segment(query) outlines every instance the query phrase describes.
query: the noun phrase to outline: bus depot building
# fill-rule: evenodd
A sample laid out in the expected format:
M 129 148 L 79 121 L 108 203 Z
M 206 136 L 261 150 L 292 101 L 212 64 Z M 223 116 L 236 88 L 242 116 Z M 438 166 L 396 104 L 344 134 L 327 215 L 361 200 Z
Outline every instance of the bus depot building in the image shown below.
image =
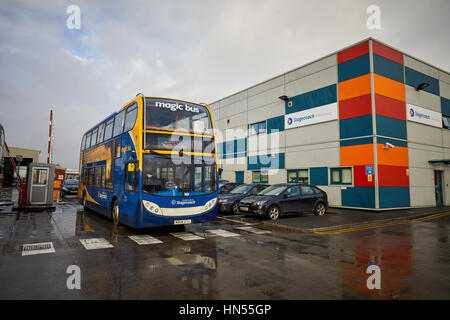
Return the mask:
M 222 170 L 221 179 L 249 183 L 308 183 L 317 186 L 327 192 L 331 206 L 381 210 L 398 208 L 446 206 L 450 204 L 450 74 L 393 48 L 371 38 L 210 104 L 216 133 L 219 166 Z

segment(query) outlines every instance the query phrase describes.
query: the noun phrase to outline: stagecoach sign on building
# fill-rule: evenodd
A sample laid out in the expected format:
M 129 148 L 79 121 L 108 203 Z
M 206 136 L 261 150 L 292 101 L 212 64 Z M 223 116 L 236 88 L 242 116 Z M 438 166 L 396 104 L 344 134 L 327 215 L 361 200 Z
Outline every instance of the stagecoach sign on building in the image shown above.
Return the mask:
M 407 120 L 435 127 L 442 128 L 442 114 L 431 110 L 416 106 L 411 104 L 406 104 L 406 110 Z
M 288 129 L 329 121 L 338 119 L 337 103 L 332 103 L 330 104 L 314 108 L 285 115 L 285 128 Z

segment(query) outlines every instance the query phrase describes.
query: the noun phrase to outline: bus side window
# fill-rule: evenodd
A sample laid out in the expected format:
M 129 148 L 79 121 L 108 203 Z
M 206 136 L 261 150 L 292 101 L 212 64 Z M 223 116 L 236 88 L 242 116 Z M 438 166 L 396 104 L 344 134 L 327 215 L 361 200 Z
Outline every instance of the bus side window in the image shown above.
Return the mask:
M 134 127 L 137 115 L 137 105 L 135 102 L 132 106 L 128 107 L 125 120 L 124 132 L 131 130 Z
M 100 187 L 101 185 L 101 167 L 95 167 L 95 185 L 96 187 Z
M 120 137 L 118 140 L 117 138 L 114 142 L 115 158 L 119 158 L 121 156 L 120 143 Z
M 138 162 L 130 162 L 126 164 L 125 169 L 125 184 L 124 184 L 126 193 L 127 192 L 137 192 L 138 190 L 138 179 L 139 167 Z
M 94 181 L 94 168 L 88 168 L 88 185 L 92 186 Z
M 102 166 L 101 169 L 101 187 L 104 188 L 105 188 L 106 184 L 105 182 L 106 174 L 105 175 L 106 171 L 106 166 Z

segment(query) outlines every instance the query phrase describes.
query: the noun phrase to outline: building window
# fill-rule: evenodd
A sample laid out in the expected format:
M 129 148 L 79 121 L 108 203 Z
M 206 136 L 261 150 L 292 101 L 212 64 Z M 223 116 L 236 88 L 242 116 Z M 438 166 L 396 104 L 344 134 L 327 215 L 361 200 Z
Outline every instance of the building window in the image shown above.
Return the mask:
M 266 121 L 262 121 L 262 122 L 255 123 L 250 125 L 250 135 L 254 135 L 266 133 Z
M 332 168 L 330 169 L 331 175 L 331 179 L 330 184 L 349 185 L 353 184 L 352 183 L 352 168 Z
M 288 183 L 303 183 L 308 184 L 309 182 L 309 170 L 307 169 L 300 169 L 296 170 L 288 170 L 287 173 L 287 179 Z
M 450 129 L 450 116 L 442 115 L 443 127 L 443 128 L 448 129 Z
M 268 183 L 268 175 L 267 171 L 252 171 L 252 182 L 255 183 Z

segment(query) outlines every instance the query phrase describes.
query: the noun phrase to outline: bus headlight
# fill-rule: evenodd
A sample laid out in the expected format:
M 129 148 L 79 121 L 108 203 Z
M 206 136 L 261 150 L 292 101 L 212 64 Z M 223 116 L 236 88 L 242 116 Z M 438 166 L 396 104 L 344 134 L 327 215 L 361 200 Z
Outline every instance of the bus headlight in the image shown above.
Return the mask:
M 145 208 L 150 212 L 154 214 L 158 214 L 161 215 L 162 213 L 161 208 L 156 204 L 152 202 L 144 200 L 142 200 L 143 203 Z
M 217 198 L 214 198 L 210 200 L 206 203 L 204 209 L 205 207 L 205 211 L 213 208 L 215 205 L 217 201 Z

